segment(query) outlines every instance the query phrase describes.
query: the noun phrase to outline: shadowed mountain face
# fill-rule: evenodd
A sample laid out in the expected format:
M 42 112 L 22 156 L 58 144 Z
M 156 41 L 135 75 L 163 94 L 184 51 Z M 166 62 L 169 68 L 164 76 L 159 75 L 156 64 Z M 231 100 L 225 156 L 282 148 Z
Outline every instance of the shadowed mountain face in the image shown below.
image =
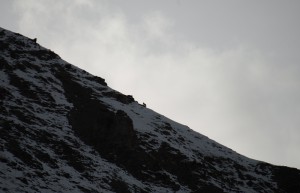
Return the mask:
M 136 102 L 133 97 L 124 95 L 108 87 L 104 79 L 92 75 L 64 61 L 55 53 L 42 47 L 34 41 L 21 35 L 0 28 L 0 192 L 126 192 L 197 192 L 214 193 L 251 192 L 282 193 L 288 192 L 295 193 L 300 192 L 300 171 L 292 168 L 276 166 L 247 158 L 184 126 L 169 119 Z

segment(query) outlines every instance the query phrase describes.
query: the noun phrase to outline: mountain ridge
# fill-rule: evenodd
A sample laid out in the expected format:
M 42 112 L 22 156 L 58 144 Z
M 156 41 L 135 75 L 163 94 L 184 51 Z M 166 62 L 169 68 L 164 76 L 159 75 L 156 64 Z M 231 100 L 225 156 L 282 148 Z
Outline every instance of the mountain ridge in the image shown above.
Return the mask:
M 0 170 L 0 191 L 7 192 L 209 192 L 300 192 L 300 171 L 294 168 L 276 166 L 248 158 L 196 132 L 185 126 L 171 120 L 136 102 L 132 96 L 123 94 L 108 87 L 104 79 L 92 75 L 66 62 L 53 52 L 37 44 L 34 40 L 13 32 L 0 28 L 0 100 L 0 133 L 1 139 Z

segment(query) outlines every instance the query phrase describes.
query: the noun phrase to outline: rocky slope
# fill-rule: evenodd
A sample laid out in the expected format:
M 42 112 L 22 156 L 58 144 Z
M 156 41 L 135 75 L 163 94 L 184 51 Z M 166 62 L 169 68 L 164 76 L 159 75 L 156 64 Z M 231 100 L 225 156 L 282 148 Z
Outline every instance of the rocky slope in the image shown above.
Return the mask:
M 295 193 L 300 192 L 300 171 L 292 168 L 275 166 L 247 158 L 184 126 L 171 120 L 136 102 L 133 97 L 124 95 L 108 87 L 104 79 L 92 75 L 64 61 L 55 53 L 42 47 L 33 40 L 7 30 L 0 28 L 0 192 L 123 192 L 189 192 L 222 193 L 243 192 L 252 193 L 259 192 L 278 193 L 291 192 Z

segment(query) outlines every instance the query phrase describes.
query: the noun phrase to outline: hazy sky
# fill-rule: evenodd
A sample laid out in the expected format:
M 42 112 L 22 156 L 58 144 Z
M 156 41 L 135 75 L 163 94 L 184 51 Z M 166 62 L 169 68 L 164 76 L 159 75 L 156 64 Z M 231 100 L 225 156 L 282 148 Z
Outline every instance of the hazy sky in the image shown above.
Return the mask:
M 258 0 L 184 0 L 165 0 L 161 1 L 125 0 L 0 0 L 0 26 L 36 39 L 40 44 L 54 51 L 67 61 L 105 79 L 109 86 L 125 94 L 131 94 L 140 103 L 145 102 L 148 107 L 203 134 L 232 149 L 251 158 L 262 160 L 275 164 L 284 165 L 300 168 L 300 25 L 300 1 Z

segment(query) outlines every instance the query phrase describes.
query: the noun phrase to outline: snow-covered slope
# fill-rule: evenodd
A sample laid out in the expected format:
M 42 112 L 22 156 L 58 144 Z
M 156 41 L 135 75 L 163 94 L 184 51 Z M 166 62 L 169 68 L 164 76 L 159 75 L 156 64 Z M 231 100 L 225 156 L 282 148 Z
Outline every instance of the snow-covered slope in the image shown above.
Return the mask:
M 136 102 L 133 97 L 124 95 L 108 87 L 104 79 L 92 75 L 66 62 L 53 52 L 42 47 L 33 40 L 12 32 L 0 28 L 0 192 L 206 192 L 254 192 L 300 192 L 300 171 L 296 169 L 276 166 L 247 158 L 184 126 L 171 120 Z

